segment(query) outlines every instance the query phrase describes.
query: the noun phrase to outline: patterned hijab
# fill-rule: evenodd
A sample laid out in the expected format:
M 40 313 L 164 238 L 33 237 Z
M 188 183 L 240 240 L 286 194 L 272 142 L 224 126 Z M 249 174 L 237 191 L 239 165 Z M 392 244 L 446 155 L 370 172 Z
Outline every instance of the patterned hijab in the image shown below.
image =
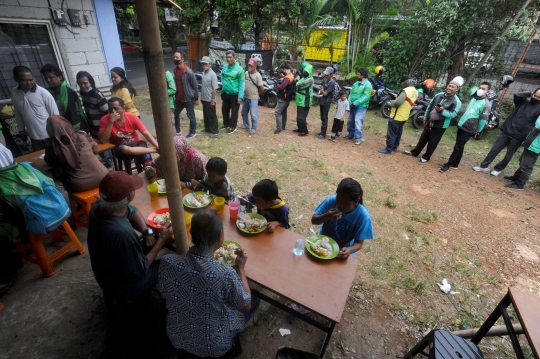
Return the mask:
M 200 180 L 205 176 L 206 172 L 205 165 L 206 167 L 207 159 L 200 151 L 193 149 L 185 138 L 181 136 L 174 136 L 174 142 L 180 179 L 182 182 L 189 182 L 191 179 Z M 159 177 L 164 177 L 161 164 L 160 156 L 153 161 L 153 164 Z

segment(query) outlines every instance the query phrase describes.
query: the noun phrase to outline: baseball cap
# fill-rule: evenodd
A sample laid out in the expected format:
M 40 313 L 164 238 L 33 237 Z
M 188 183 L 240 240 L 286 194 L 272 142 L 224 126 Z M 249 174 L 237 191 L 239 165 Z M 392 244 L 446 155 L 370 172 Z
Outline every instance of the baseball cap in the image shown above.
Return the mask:
M 323 75 L 329 75 L 334 73 L 334 69 L 332 67 L 328 67 L 324 70 Z
M 201 63 L 211 64 L 212 62 L 210 58 L 211 57 L 205 56 L 201 59 Z
M 101 181 L 99 187 L 99 191 L 101 198 L 108 202 L 118 202 L 127 197 L 133 191 L 142 187 L 144 181 L 137 175 L 130 175 L 122 171 L 114 171 L 108 173 Z
M 254 58 L 250 58 L 248 62 L 248 65 L 255 66 L 255 68 L 258 64 L 257 65 L 257 60 Z

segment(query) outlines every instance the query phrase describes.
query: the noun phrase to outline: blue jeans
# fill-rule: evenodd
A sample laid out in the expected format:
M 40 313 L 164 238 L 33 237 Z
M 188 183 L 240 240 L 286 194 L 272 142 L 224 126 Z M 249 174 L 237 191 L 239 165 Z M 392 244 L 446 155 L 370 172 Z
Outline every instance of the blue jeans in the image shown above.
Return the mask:
M 388 124 L 386 138 L 386 150 L 391 151 L 395 151 L 399 148 L 400 140 L 402 135 L 403 127 L 406 121 L 397 121 L 392 118 L 388 119 Z
M 348 120 L 347 125 L 348 136 L 354 136 L 355 140 L 360 141 L 362 140 L 362 136 L 363 126 L 365 115 L 368 109 L 364 107 L 356 107 L 351 107 L 351 108 Z
M 251 114 L 252 123 L 251 130 L 257 130 L 258 120 L 258 99 L 244 99 L 242 106 L 242 112 L 243 124 L 246 128 L 250 129 L 248 113 L 249 111 Z
M 194 105 L 193 101 L 183 102 L 178 101 L 174 99 L 174 116 L 176 132 L 180 132 L 180 115 L 181 111 L 185 108 L 187 113 L 187 116 L 190 122 L 190 127 L 189 134 L 194 134 L 196 131 L 196 119 L 194 109 Z

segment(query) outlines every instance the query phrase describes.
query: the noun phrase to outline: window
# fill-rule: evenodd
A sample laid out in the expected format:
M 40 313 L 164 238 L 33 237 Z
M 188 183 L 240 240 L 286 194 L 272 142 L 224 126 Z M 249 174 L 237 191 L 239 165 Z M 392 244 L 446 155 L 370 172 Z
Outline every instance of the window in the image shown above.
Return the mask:
M 44 64 L 52 64 L 59 65 L 57 57 L 51 39 L 49 31 L 46 24 L 26 24 L 2 22 L 0 19 L 0 101 L 9 99 L 11 91 L 17 84 L 13 79 L 13 75 L 12 71 L 15 66 L 20 65 L 29 67 L 33 73 L 37 84 L 46 88 L 47 86 L 43 77 L 39 71 Z

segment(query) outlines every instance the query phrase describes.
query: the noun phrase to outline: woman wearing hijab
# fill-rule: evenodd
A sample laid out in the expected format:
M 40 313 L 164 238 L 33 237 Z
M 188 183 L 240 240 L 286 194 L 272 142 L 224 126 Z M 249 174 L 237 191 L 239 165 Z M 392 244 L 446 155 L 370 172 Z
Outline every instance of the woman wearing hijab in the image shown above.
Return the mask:
M 69 192 L 80 192 L 90 190 L 99 187 L 99 183 L 108 172 L 107 168 L 101 163 L 95 155 L 97 152 L 97 145 L 89 134 L 83 131 L 75 131 L 73 127 L 66 119 L 61 116 L 51 116 L 47 121 L 47 132 L 50 137 L 50 146 L 46 149 L 45 156 L 45 160 L 49 165 L 55 169 L 56 175 L 62 182 L 65 189 Z
M 124 107 L 125 111 L 129 112 L 134 114 L 140 118 L 140 113 L 136 108 L 134 102 L 134 98 L 137 94 L 136 91 L 126 77 L 125 71 L 119 67 L 114 67 L 110 72 L 113 85 L 111 89 L 111 98 L 116 97 L 122 99 L 124 103 Z
M 207 162 L 207 158 L 200 151 L 193 149 L 185 138 L 181 136 L 174 136 L 174 141 L 180 180 L 182 188 L 190 188 L 192 179 L 199 181 L 203 179 L 206 173 L 205 167 Z M 152 167 L 147 172 L 147 176 L 150 178 L 156 174 L 161 177 L 164 177 L 163 170 L 163 165 L 159 157 L 158 157 L 152 161 Z
M 53 95 L 59 111 L 60 116 L 62 116 L 71 123 L 76 131 L 80 130 L 89 131 L 90 129 L 87 123 L 85 113 L 80 100 L 76 92 L 65 80 L 64 74 L 56 65 L 46 64 L 40 70 L 46 81 L 49 86 L 49 91 Z

